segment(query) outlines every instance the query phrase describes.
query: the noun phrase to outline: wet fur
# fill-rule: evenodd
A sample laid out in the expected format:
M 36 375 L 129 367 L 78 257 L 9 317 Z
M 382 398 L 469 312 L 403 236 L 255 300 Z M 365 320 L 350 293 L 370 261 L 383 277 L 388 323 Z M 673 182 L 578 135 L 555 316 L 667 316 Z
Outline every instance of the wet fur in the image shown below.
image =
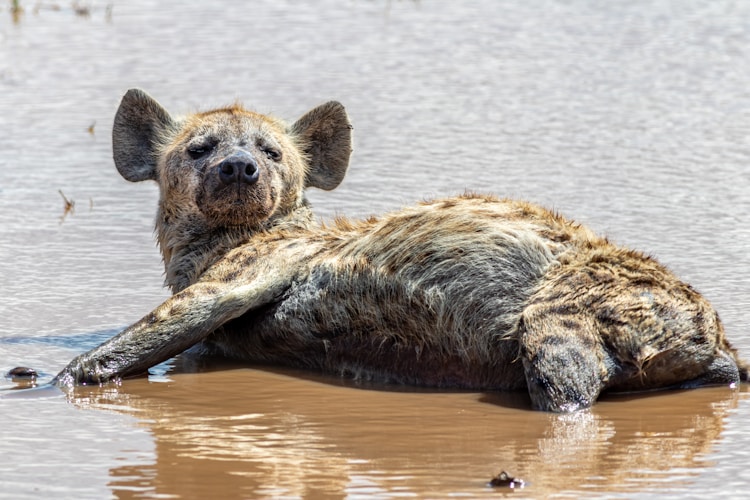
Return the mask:
M 654 260 L 638 252 L 617 247 L 586 228 L 530 203 L 472 194 L 427 202 L 368 220 L 339 219 L 329 225 L 316 225 L 304 196 L 306 186 L 334 189 L 345 175 L 350 151 L 350 125 L 341 104 L 331 102 L 310 112 L 292 125 L 234 106 L 175 120 L 143 91 L 130 91 L 123 100 L 114 127 L 115 161 L 122 175 L 131 180 L 156 180 L 161 188 L 156 230 L 166 269 L 166 282 L 176 294 L 148 316 L 108 342 L 72 361 L 56 380 L 60 384 L 93 383 L 135 374 L 188 348 L 221 354 L 245 361 L 303 367 L 363 379 L 436 387 L 484 390 L 528 390 L 535 409 L 566 412 L 589 407 L 604 390 L 634 390 L 736 383 L 747 379 L 748 369 L 728 342 L 717 314 L 705 299 Z M 262 169 L 259 184 L 228 193 L 215 179 L 215 164 L 238 147 L 254 156 Z M 208 137 L 216 143 L 212 154 L 196 162 L 185 152 Z M 279 162 L 264 149 L 270 144 L 281 153 Z

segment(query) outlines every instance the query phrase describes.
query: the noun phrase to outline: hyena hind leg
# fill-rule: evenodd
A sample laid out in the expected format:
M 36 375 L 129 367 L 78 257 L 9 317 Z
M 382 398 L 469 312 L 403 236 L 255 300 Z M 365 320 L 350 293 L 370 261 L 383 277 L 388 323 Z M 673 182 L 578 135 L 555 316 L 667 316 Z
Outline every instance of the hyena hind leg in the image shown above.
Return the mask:
M 549 311 L 535 313 L 525 311 L 519 333 L 521 353 L 527 384 L 533 407 L 538 410 L 557 412 L 570 412 L 590 407 L 596 400 L 603 389 L 611 369 L 609 358 L 597 338 L 594 324 L 588 318 L 567 314 L 556 314 Z
M 736 384 L 741 381 L 747 381 L 747 370 L 743 370 L 730 355 L 721 350 L 708 366 L 705 373 L 698 377 L 678 384 L 678 388 L 683 389 L 688 389 L 706 386 L 725 385 L 731 385 Z

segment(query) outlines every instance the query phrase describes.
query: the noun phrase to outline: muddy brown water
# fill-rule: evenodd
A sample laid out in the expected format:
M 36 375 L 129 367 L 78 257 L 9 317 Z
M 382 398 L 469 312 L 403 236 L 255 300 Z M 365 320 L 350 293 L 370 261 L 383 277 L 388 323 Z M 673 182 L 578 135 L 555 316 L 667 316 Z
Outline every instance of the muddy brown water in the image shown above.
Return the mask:
M 732 342 L 750 358 L 750 3 L 719 0 L 668 2 L 510 1 L 506 2 L 368 1 L 149 2 L 144 0 L 81 3 L 89 12 L 76 12 L 71 3 L 21 2 L 24 12 L 14 16 L 3 3 L 0 23 L 0 372 L 22 364 L 40 370 L 39 389 L 14 392 L 12 380 L 0 379 L 0 498 L 355 498 L 596 497 L 745 498 L 750 490 L 750 403 L 747 386 L 607 397 L 591 410 L 565 416 L 532 412 L 526 395 L 427 391 L 404 387 L 358 386 L 337 378 L 290 370 L 211 363 L 206 367 L 184 366 L 178 358 L 153 369 L 150 376 L 100 388 L 79 388 L 69 394 L 42 385 L 69 361 L 147 313 L 167 296 L 152 231 L 157 192 L 151 184 L 133 185 L 119 178 L 111 162 L 110 124 L 120 97 L 128 87 L 143 87 L 174 112 L 198 110 L 240 99 L 248 106 L 292 120 L 321 101 L 337 98 L 346 105 L 355 127 L 355 151 L 349 176 L 336 192 L 309 194 L 321 218 L 369 215 L 431 197 L 472 190 L 530 199 L 574 217 L 620 243 L 650 252 L 709 297 L 721 314 Z M 527 483 L 522 490 L 493 490 L 486 483 L 503 469 Z M 60 190 L 75 206 L 66 214 Z

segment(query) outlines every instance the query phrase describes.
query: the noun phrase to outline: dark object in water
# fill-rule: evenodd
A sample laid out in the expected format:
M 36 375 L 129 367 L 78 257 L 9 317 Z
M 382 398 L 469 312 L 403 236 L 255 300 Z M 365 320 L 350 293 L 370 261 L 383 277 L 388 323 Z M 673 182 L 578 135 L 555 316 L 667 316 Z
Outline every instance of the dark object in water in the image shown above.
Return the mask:
M 6 377 L 12 379 L 28 379 L 35 380 L 38 375 L 37 371 L 32 368 L 26 367 L 16 367 L 6 372 Z
M 505 487 L 513 489 L 518 488 L 522 488 L 526 485 L 523 479 L 511 477 L 506 471 L 502 471 L 501 473 L 491 479 L 488 486 L 495 487 Z

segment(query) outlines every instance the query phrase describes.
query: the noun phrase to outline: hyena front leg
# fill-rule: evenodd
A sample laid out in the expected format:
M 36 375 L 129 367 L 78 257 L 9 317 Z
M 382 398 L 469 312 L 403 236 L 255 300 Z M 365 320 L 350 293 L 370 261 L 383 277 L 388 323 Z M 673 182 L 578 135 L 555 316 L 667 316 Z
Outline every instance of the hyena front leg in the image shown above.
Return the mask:
M 558 305 L 539 304 L 527 307 L 523 314 L 519 332 L 520 353 L 524 367 L 527 384 L 533 407 L 538 410 L 558 412 L 570 412 L 590 407 L 594 403 L 605 386 L 609 375 L 609 358 L 598 337 L 595 322 L 586 315 L 582 315 L 574 308 Z
M 267 273 L 266 279 L 259 278 L 248 283 L 202 282 L 191 286 L 169 298 L 155 310 L 111 339 L 72 360 L 51 382 L 57 385 L 100 384 L 112 379 L 142 374 L 150 368 L 180 353 L 204 339 L 215 330 L 228 321 L 238 317 L 250 310 L 277 300 L 287 287 L 289 282 Z

